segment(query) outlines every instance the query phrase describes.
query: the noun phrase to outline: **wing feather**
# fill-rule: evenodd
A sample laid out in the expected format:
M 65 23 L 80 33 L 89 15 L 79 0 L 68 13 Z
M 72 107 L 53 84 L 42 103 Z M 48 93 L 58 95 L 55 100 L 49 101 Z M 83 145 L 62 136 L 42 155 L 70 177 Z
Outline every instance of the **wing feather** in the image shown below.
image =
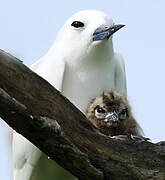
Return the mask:
M 118 54 L 116 54 L 115 57 L 116 57 L 115 62 L 116 60 L 115 76 L 115 89 L 120 93 L 126 97 L 127 95 L 127 91 L 126 78 L 125 65 L 124 60 L 122 56 Z
M 14 172 L 14 180 L 29 180 L 36 163 L 39 159 L 41 155 L 41 151 L 37 148 L 29 141 L 26 139 L 21 135 L 15 132 L 14 131 L 13 138 L 13 152 Z M 63 82 L 63 78 L 65 69 L 65 64 L 63 60 L 59 57 L 58 60 L 53 58 L 51 55 L 47 55 L 32 65 L 30 68 L 39 75 L 45 79 L 58 90 L 61 91 Z

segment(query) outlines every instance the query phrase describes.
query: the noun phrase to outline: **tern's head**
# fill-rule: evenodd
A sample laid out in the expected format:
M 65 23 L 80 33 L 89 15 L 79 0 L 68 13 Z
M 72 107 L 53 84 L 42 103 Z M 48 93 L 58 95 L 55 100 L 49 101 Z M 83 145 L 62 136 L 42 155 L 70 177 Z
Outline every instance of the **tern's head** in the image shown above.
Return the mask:
M 127 131 L 126 130 L 127 126 L 129 126 L 132 122 L 132 115 L 130 107 L 125 97 L 121 95 L 114 91 L 110 92 L 105 92 L 100 96 L 96 97 L 91 103 L 88 108 L 87 113 L 87 118 L 103 133 L 107 135 L 112 135 L 110 136 L 122 134 Z
M 64 42 L 66 48 L 68 48 L 68 51 L 74 51 L 76 55 L 77 50 L 81 52 L 81 54 L 84 53 L 90 53 L 91 50 L 100 45 L 103 47 L 107 45 L 107 44 L 111 44 L 112 35 L 117 31 L 125 25 L 115 25 L 111 18 L 110 18 L 104 13 L 99 11 L 91 10 L 85 10 L 77 13 L 71 16 L 66 22 L 60 31 L 57 38 L 59 45 L 61 40 L 61 47 Z

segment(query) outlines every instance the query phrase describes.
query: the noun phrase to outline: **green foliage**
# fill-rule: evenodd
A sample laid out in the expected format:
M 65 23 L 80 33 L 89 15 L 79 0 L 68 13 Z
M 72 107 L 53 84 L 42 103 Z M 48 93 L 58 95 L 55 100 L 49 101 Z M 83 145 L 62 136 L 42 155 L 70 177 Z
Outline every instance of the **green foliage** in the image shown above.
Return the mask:
M 67 171 L 54 162 L 53 160 L 49 159 L 48 158 L 45 154 L 42 154 L 42 155 L 37 164 L 36 163 L 36 168 L 34 170 L 32 174 L 32 176 L 30 180 L 73 180 L 76 178 L 73 176 Z

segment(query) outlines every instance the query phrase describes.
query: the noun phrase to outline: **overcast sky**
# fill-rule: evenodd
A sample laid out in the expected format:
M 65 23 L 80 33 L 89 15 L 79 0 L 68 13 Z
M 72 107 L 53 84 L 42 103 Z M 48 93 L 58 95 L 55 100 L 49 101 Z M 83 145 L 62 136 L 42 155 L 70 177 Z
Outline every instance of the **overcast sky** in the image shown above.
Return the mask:
M 135 117 L 143 129 L 146 136 L 150 138 L 155 142 L 162 140 L 165 140 L 165 112 L 164 108 L 165 94 L 165 39 L 165 0 L 113 0 L 91 1 L 85 0 L 81 1 L 73 0 L 66 1 L 62 0 L 58 1 L 52 0 L 6 0 L 4 1 L 0 0 L 0 17 L 1 21 L 0 28 L 0 48 L 23 60 L 24 63 L 29 66 L 46 53 L 51 46 L 55 39 L 59 29 L 72 14 L 80 10 L 87 9 L 94 9 L 103 11 L 113 18 L 114 22 L 127 25 L 115 34 L 113 39 L 114 43 L 115 51 L 121 53 L 125 60 L 127 78 L 128 98 L 132 106 Z M 0 175 L 0 179 L 6 180 L 10 179 L 6 174 L 6 161 L 1 158 L 6 156 L 6 148 L 2 148 L 6 146 L 5 140 L 2 140 L 4 132 L 1 127 L 0 132 Z M 0 126 L 4 126 L 1 121 Z

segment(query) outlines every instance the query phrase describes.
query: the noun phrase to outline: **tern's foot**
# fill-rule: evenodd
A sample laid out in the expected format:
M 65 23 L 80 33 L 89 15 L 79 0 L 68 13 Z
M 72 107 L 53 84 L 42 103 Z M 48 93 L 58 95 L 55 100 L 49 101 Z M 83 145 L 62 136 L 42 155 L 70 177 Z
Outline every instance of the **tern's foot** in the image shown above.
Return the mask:
M 128 138 L 128 136 L 126 135 L 115 135 L 117 136 L 113 136 L 110 138 L 121 140 L 127 140 Z
M 127 136 L 132 140 L 137 142 L 141 142 L 148 141 L 151 139 L 138 135 L 140 136 L 136 135 L 130 134 Z
M 134 134 L 129 134 L 127 135 L 120 135 L 112 136 L 111 138 L 122 140 L 132 140 L 136 142 L 141 142 L 148 141 L 151 139 L 142 136 L 132 135 Z

